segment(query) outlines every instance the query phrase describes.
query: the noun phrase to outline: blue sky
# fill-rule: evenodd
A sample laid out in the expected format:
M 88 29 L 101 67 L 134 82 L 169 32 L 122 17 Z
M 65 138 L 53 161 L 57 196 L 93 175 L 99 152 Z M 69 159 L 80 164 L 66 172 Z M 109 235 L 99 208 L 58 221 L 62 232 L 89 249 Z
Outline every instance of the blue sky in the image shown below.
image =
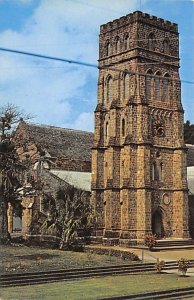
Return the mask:
M 96 64 L 98 57 L 98 42 L 99 26 L 107 22 L 132 12 L 138 10 L 178 23 L 180 35 L 181 79 L 185 81 L 194 81 L 194 2 L 189 0 L 62 0 L 0 0 L 0 43 L 1 47 L 33 52 Z M 0 61 L 0 100 L 2 106 L 8 102 L 16 105 L 26 112 L 35 116 L 32 122 L 93 131 L 93 113 L 97 100 L 97 87 L 98 71 L 92 68 L 22 56 L 1 52 Z M 182 82 L 182 100 L 185 111 L 185 120 L 189 119 L 194 124 L 194 85 Z

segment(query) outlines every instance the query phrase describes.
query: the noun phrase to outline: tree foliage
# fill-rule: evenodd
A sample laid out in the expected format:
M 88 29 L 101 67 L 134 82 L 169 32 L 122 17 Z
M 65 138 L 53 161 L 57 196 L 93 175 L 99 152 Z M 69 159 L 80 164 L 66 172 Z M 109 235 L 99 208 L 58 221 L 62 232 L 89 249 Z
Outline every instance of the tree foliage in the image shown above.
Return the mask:
M 8 238 L 9 238 L 8 229 L 7 211 L 9 201 L 13 205 L 15 204 L 15 200 L 17 197 L 17 188 L 21 186 L 22 179 L 22 175 L 25 168 L 24 164 L 20 161 L 16 151 L 13 139 L 14 128 L 21 118 L 22 114 L 15 105 L 7 104 L 7 105 L 0 107 L 0 242 L 7 242 Z
M 184 135 L 185 143 L 190 144 L 194 144 L 194 124 L 190 124 L 190 120 L 189 122 L 188 119 L 184 125 Z
M 55 229 L 57 234 L 61 238 L 60 244 L 60 248 L 63 248 L 64 244 L 68 246 L 71 242 L 72 244 L 80 234 L 83 236 L 88 234 L 90 223 L 89 225 L 90 213 L 89 196 L 87 192 L 83 191 L 72 186 L 68 186 L 67 188 L 59 189 L 55 198 L 51 196 L 47 197 L 47 207 L 44 209 L 47 210 L 47 217 L 45 221 L 42 226 L 42 231 L 46 232 L 45 229 Z

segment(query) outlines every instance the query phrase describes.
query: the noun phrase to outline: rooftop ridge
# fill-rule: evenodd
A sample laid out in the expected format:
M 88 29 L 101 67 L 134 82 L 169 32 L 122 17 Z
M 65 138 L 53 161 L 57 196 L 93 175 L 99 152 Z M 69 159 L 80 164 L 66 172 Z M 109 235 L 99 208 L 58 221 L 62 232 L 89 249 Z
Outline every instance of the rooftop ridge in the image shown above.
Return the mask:
M 73 132 L 85 133 L 92 134 L 94 133 L 91 131 L 86 131 L 77 129 L 69 128 L 65 128 L 57 126 L 44 124 L 34 123 L 26 123 L 27 126 L 33 126 L 51 129 L 65 130 L 70 132 L 74 131 Z

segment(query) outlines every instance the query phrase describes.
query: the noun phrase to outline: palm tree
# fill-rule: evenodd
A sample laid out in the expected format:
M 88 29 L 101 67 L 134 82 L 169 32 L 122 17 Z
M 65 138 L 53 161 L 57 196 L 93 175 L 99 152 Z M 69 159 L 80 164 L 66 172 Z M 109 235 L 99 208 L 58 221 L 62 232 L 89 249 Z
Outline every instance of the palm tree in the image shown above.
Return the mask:
M 78 233 L 81 229 L 85 234 L 88 229 L 88 221 L 90 212 L 89 199 L 88 195 L 86 192 L 76 188 L 72 186 L 68 186 L 64 189 L 59 189 L 56 196 L 56 199 L 52 197 L 52 199 L 48 208 L 47 219 L 42 226 L 45 230 L 45 224 L 47 224 L 47 228 L 56 228 L 57 231 L 60 237 L 60 244 L 59 246 L 61 250 L 66 244 L 68 246 L 75 241 L 78 236 Z

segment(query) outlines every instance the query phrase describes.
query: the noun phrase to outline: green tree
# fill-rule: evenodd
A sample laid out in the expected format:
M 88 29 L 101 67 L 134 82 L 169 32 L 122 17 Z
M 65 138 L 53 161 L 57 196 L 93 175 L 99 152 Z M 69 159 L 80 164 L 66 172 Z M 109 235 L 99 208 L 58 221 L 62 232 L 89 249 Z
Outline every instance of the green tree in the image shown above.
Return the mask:
M 22 116 L 22 114 L 15 105 L 8 104 L 7 105 L 0 107 L 0 243 L 5 243 L 9 240 L 8 227 L 8 222 L 7 211 L 9 202 L 14 205 L 15 201 L 17 197 L 17 188 L 21 186 L 22 179 L 22 175 L 25 168 L 23 163 L 19 160 L 13 140 L 14 126 L 18 123 Z
M 47 203 L 47 217 L 46 221 L 42 224 L 42 230 L 45 231 L 45 228 L 55 228 L 60 238 L 60 244 L 59 246 L 61 250 L 65 244 L 68 246 L 75 241 L 79 234 L 83 236 L 88 235 L 89 231 L 90 223 L 90 213 L 89 196 L 87 192 L 83 191 L 72 186 L 68 186 L 67 188 L 59 189 L 57 193 L 56 199 L 51 196 L 47 197 L 48 202 Z
M 184 125 L 184 135 L 185 143 L 190 144 L 194 144 L 194 124 L 190 124 L 190 120 L 189 122 L 188 119 Z

